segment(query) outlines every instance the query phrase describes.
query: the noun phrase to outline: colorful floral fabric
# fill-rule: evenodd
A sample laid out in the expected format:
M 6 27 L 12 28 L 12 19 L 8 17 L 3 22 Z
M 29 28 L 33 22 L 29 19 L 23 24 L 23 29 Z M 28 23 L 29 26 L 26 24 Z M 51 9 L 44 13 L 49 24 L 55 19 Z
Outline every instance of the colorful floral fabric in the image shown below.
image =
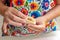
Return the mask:
M 35 18 L 43 16 L 51 9 L 55 6 L 56 2 L 55 4 L 54 0 L 13 0 L 10 2 L 10 6 L 15 8 L 20 11 L 27 16 L 29 16 Z M 5 35 L 3 31 L 3 34 L 1 35 L 5 36 L 6 35 L 17 36 L 24 35 L 35 34 L 37 32 L 30 29 L 28 29 L 28 28 L 23 26 L 19 27 L 14 26 L 9 24 L 7 27 L 8 31 Z M 56 29 L 56 23 L 54 22 L 56 22 L 54 18 L 53 20 L 49 21 L 46 25 L 46 30 L 42 32 L 48 32 L 57 30 Z

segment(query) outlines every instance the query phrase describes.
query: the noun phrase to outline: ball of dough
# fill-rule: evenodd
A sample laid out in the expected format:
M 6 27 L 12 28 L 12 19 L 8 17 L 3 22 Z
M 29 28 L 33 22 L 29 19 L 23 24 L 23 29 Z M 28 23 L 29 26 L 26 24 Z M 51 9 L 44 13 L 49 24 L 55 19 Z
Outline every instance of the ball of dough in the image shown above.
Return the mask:
M 32 17 L 27 17 L 26 21 L 27 23 L 28 25 L 28 23 L 35 24 L 36 24 L 36 20 Z

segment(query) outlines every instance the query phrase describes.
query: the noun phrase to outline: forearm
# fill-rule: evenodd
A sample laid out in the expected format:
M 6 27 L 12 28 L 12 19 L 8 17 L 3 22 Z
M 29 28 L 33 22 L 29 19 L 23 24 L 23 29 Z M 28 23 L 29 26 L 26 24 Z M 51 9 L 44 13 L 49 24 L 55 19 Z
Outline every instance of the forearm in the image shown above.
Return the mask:
M 7 10 L 7 6 L 4 5 L 1 0 L 0 1 L 0 14 L 3 15 L 5 14 L 3 13 Z
M 57 5 L 57 6 L 53 8 L 53 9 L 48 12 L 47 13 L 47 14 L 43 16 L 46 20 L 47 22 L 59 16 L 60 16 L 60 5 Z

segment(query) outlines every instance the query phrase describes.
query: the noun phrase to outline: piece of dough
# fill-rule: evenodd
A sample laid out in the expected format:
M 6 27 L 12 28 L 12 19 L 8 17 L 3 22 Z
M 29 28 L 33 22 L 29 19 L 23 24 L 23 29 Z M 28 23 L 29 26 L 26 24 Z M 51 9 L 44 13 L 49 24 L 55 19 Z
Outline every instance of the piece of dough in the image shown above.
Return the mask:
M 35 19 L 31 17 L 27 17 L 26 21 L 27 23 L 28 25 L 28 23 L 35 24 L 36 24 L 36 20 Z

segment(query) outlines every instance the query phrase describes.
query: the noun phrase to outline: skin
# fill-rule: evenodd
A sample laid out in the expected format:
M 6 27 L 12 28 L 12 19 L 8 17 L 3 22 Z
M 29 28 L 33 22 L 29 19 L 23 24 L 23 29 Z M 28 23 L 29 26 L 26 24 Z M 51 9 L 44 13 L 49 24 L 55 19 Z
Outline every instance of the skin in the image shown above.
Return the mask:
M 26 16 L 25 15 L 15 9 L 11 7 L 8 7 L 4 5 L 3 4 L 1 1 L 1 0 L 0 1 L 0 9 L 1 13 L 0 14 L 3 16 L 5 21 L 4 20 L 3 28 L 4 26 L 3 30 L 4 28 L 6 34 L 7 31 L 6 30 L 6 27 L 8 23 L 13 25 L 16 26 L 21 26 L 23 22 L 24 23 L 26 24 L 26 20 L 25 22 Z M 44 30 L 45 26 L 45 23 L 59 16 L 60 16 L 60 0 L 56 0 L 57 4 L 55 7 L 48 12 L 47 13 L 47 14 L 41 17 L 36 18 L 36 23 L 38 24 L 29 24 L 26 26 L 32 30 L 37 31 L 37 33 L 38 33 Z M 2 6 L 3 6 L 3 7 L 2 8 Z M 16 15 L 16 13 L 17 13 L 17 14 Z M 19 15 L 19 13 L 20 13 L 20 14 Z M 53 17 L 53 15 L 54 15 L 54 16 Z M 18 16 L 19 16 L 19 17 L 18 18 Z M 19 20 L 16 20 L 17 19 Z M 14 20 L 14 21 L 13 22 L 13 20 Z
M 1 0 L 0 1 L 0 11 L 1 13 L 0 14 L 4 17 L 3 30 L 5 30 L 5 34 L 7 32 L 7 28 L 6 28 L 8 23 L 9 24 L 16 26 L 22 26 L 22 22 L 23 24 L 27 23 L 25 21 L 26 16 L 24 14 L 12 7 L 9 7 L 3 4 Z M 17 20 L 16 21 L 16 19 L 17 19 Z
M 59 16 L 60 16 L 60 0 L 56 0 L 57 3 L 55 7 L 48 12 L 47 13 L 47 14 L 41 17 L 38 17 L 36 20 L 36 21 L 38 25 L 30 24 L 28 24 L 28 28 L 29 28 L 38 32 L 38 33 L 44 30 L 45 28 L 45 23 Z M 53 17 L 53 15 L 54 15 L 54 16 Z M 39 27 L 39 25 L 40 25 L 40 26 Z

